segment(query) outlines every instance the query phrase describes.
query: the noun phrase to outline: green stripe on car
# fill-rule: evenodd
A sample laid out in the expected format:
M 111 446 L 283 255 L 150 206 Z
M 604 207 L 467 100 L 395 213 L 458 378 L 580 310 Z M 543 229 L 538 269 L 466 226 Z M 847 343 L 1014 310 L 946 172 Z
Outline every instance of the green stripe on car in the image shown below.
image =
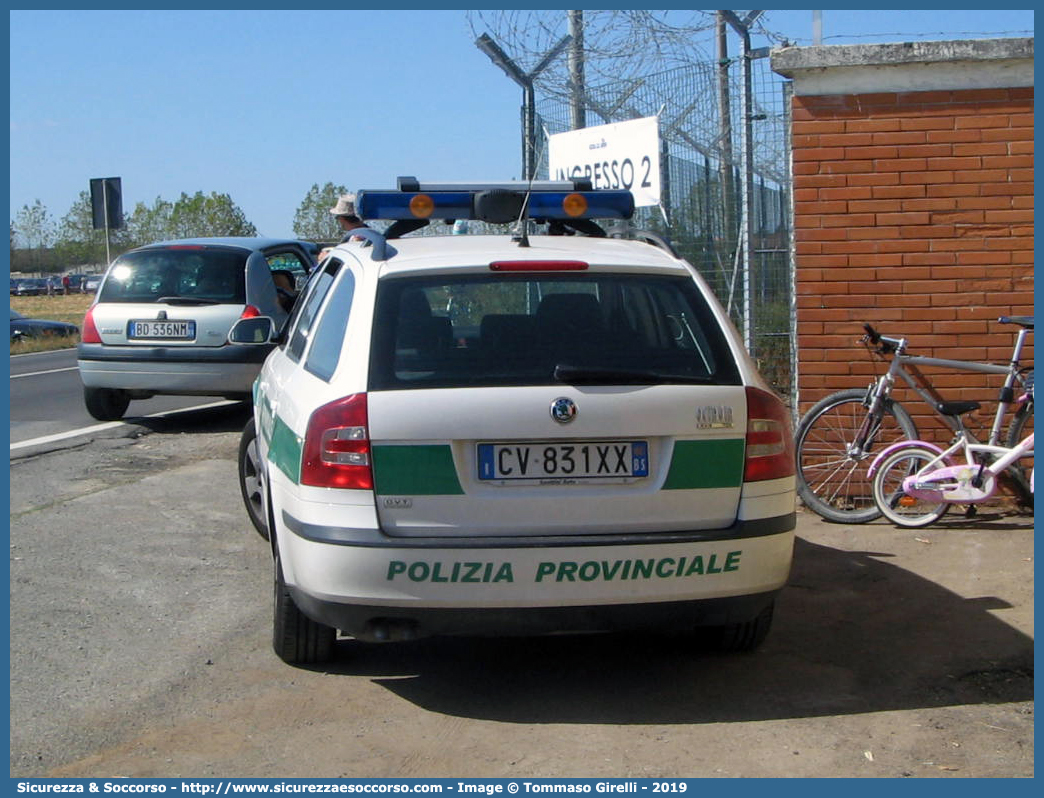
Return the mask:
M 276 465 L 285 475 L 296 483 L 300 482 L 302 455 L 302 441 L 280 417 L 276 415 L 273 422 L 272 433 L 268 451 L 268 459 Z
M 726 488 L 741 486 L 743 477 L 745 444 L 744 439 L 677 441 L 674 446 L 671 464 L 663 490 Z
M 377 445 L 372 448 L 373 467 L 376 493 L 380 495 L 464 495 L 458 479 L 450 447 L 446 445 Z

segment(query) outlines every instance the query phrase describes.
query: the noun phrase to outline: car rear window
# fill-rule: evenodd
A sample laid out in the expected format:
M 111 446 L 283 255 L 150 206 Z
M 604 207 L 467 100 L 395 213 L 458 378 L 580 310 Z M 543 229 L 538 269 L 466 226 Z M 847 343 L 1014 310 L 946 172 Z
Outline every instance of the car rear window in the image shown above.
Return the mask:
M 370 390 L 555 384 L 649 384 L 674 383 L 741 384 L 723 332 L 693 280 L 666 275 L 600 274 L 579 279 L 575 276 L 529 275 L 420 278 L 388 278 L 378 288 L 370 367 Z
M 99 296 L 99 302 L 154 302 L 163 299 L 178 299 L 208 302 L 240 304 L 245 303 L 245 264 L 249 253 L 241 250 L 194 247 L 173 247 L 151 249 L 127 253 L 119 257 L 113 264 Z

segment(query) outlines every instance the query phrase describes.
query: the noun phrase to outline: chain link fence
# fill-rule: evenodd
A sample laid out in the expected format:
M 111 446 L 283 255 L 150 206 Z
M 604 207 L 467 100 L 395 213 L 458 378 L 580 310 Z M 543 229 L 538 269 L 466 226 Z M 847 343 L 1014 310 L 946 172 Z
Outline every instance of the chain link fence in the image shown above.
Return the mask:
M 792 250 L 791 245 L 791 182 L 789 170 L 789 84 L 770 70 L 768 57 L 737 57 L 726 63 L 704 62 L 585 89 L 584 104 L 588 127 L 658 115 L 661 141 L 662 208 L 639 208 L 635 224 L 666 235 L 679 252 L 700 271 L 736 323 L 763 375 L 783 398 L 792 396 L 795 353 Z M 538 177 L 548 177 L 546 136 L 571 130 L 570 103 L 559 96 L 537 99 Z M 744 61 L 750 65 L 749 84 L 743 72 Z M 745 85 L 750 85 L 748 121 Z

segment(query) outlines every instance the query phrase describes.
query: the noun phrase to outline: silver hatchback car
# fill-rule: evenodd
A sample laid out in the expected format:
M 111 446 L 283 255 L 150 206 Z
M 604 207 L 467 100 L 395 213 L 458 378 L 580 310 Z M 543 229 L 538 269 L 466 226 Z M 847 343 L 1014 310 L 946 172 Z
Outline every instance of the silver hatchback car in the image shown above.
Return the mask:
M 161 394 L 223 396 L 229 398 L 249 398 L 252 385 L 270 348 L 230 344 L 226 338 L 236 320 L 257 316 L 269 317 L 281 325 L 289 310 L 278 294 L 272 272 L 289 271 L 301 286 L 314 265 L 315 244 L 289 239 L 231 237 L 188 239 L 151 244 L 125 253 L 112 262 L 84 321 L 77 357 L 87 411 L 96 419 L 107 421 L 122 418 L 131 400 L 146 399 Z

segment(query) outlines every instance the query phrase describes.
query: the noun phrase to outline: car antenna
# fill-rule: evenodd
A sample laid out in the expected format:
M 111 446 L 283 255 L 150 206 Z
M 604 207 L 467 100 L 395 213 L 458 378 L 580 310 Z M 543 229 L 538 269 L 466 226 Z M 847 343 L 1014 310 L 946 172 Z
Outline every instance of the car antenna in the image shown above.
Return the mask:
M 521 229 L 519 240 L 519 248 L 527 248 L 530 246 L 528 234 L 528 224 L 529 220 L 528 209 L 533 183 L 533 177 L 530 175 L 519 218 L 518 223 Z
M 532 159 L 528 165 L 529 169 L 528 182 L 525 196 L 520 214 L 519 223 L 521 226 L 521 232 L 519 240 L 519 248 L 527 248 L 530 246 L 528 233 L 528 224 L 529 220 L 528 209 L 530 197 L 535 179 L 535 161 Z M 547 145 L 549 136 L 545 135 L 541 148 L 540 155 L 542 158 L 544 149 Z

